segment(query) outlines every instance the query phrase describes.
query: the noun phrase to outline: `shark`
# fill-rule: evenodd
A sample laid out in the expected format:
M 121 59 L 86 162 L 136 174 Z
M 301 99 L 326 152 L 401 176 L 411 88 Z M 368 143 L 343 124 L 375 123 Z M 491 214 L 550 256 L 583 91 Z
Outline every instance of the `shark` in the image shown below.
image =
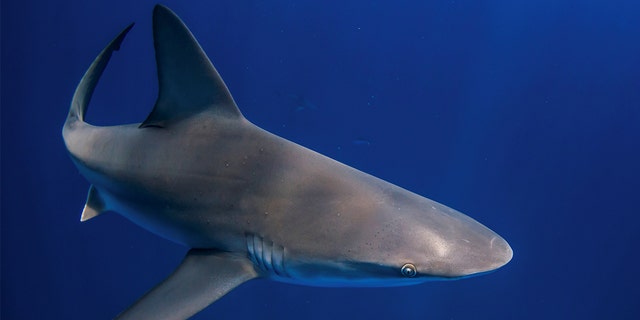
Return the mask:
M 185 319 L 194 315 L 245 282 L 258 278 L 312 286 L 356 287 L 413 285 L 429 281 L 459 279 L 487 273 L 503 266 L 512 259 L 513 251 L 502 237 L 463 213 L 358 170 L 266 131 L 248 121 L 241 113 L 224 82 L 193 35 L 178 16 L 165 6 L 156 5 L 153 12 L 153 34 L 160 91 L 153 109 L 143 123 L 95 127 L 84 120 L 93 92 L 114 51 L 118 50 L 133 24 L 129 25 L 106 46 L 89 67 L 76 89 L 62 132 L 67 150 L 80 173 L 91 183 L 80 221 L 87 221 L 107 211 L 116 212 L 149 231 L 190 248 L 183 260 L 173 273 L 118 315 L 117 319 Z

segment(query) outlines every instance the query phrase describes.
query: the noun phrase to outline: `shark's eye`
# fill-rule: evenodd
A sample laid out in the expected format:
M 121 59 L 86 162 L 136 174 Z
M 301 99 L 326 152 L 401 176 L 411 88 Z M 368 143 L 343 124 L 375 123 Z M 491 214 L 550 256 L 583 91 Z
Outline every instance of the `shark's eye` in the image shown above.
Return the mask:
M 402 265 L 401 271 L 402 275 L 406 277 L 413 277 L 417 275 L 417 270 L 415 266 L 415 265 L 409 263 Z

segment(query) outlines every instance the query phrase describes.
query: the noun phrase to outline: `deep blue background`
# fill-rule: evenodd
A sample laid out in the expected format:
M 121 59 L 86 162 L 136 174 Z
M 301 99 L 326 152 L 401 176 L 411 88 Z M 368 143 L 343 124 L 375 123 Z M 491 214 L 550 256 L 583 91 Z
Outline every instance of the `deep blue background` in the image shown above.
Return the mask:
M 235 290 L 200 314 L 198 319 L 569 319 L 637 319 L 640 315 L 638 270 L 640 163 L 640 5 L 638 1 L 543 0 L 463 1 L 175 1 L 164 2 L 185 20 L 220 71 L 245 116 L 259 126 L 360 169 L 461 210 L 492 228 L 510 242 L 516 254 L 510 264 L 493 274 L 455 282 L 437 282 L 411 287 L 368 289 L 326 289 L 253 281 Z M 117 314 L 165 276 L 179 263 L 187 249 L 151 234 L 113 213 L 80 224 L 79 218 L 88 187 L 67 156 L 60 134 L 74 88 L 94 57 L 118 31 L 132 21 L 138 23 L 114 57 L 93 98 L 87 120 L 100 125 L 142 121 L 152 107 L 157 90 L 151 31 L 152 1 L 80 1 L 2 0 L 2 120 L 1 124 L 2 166 L 2 319 L 107 319 Z

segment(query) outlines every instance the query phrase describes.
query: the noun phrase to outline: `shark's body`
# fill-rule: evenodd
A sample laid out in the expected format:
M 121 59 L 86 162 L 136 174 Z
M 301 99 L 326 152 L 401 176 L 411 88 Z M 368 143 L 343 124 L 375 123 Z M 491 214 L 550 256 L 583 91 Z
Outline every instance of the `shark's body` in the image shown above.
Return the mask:
M 83 222 L 109 209 L 120 213 L 148 230 L 193 249 L 174 273 L 118 317 L 132 319 L 185 318 L 194 314 L 242 283 L 256 277 L 264 277 L 287 282 L 323 286 L 385 286 L 413 284 L 436 279 L 454 279 L 495 270 L 511 260 L 512 250 L 501 237 L 466 215 L 357 170 L 267 132 L 252 124 L 243 117 L 217 72 L 184 24 L 167 8 L 158 5 L 154 11 L 154 35 L 160 83 L 160 93 L 153 111 L 142 124 L 96 128 L 84 122 L 84 115 L 93 90 L 113 51 L 118 49 L 130 26 L 114 39 L 96 59 L 79 84 L 63 132 L 64 139 L 72 158 L 81 172 L 92 184 L 82 218 Z

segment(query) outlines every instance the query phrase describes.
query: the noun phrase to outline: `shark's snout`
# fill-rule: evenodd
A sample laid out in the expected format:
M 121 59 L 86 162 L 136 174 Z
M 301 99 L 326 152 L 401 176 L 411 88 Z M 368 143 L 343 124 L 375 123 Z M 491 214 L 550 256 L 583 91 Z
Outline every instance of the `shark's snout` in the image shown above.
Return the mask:
M 469 227 L 466 238 L 460 238 L 453 247 L 453 251 L 449 257 L 449 268 L 445 275 L 453 278 L 477 275 L 493 271 L 505 265 L 512 259 L 513 253 L 512 249 L 506 240 L 483 225 L 474 221 Z
M 453 279 L 482 274 L 495 270 L 505 265 L 512 259 L 513 253 L 512 249 L 505 239 L 479 222 L 462 213 L 441 204 L 429 201 L 426 211 L 416 212 L 410 228 L 412 235 L 418 237 L 409 241 L 416 241 L 420 243 L 420 250 L 422 254 L 422 269 L 425 276 L 431 278 Z
M 469 261 L 470 267 L 474 272 L 470 274 L 461 274 L 461 276 L 480 274 L 493 271 L 507 264 L 512 258 L 513 252 L 509 244 L 503 238 L 496 234 L 494 236 L 490 237 L 484 247 L 478 246 L 477 251 L 475 255 L 476 257 L 475 261 Z M 487 229 L 488 230 L 493 233 L 494 232 Z
M 495 263 L 493 270 L 501 267 L 508 263 L 513 257 L 513 251 L 510 245 L 504 239 L 499 236 L 493 238 L 490 242 L 490 255 Z

